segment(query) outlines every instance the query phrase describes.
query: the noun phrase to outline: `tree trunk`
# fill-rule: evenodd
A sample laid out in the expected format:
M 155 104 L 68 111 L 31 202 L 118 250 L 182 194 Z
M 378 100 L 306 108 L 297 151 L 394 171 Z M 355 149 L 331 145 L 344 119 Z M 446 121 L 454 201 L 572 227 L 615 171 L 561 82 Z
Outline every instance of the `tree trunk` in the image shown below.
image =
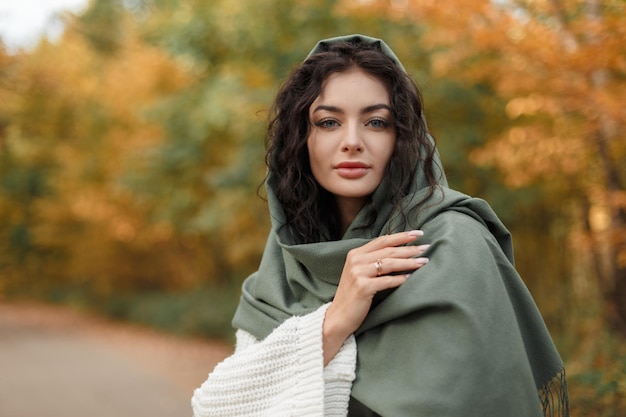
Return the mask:
M 593 138 L 595 143 L 604 177 L 607 206 L 610 214 L 610 221 L 608 225 L 608 234 L 603 257 L 606 261 L 607 271 L 609 279 L 604 285 L 603 292 L 606 304 L 605 308 L 607 321 L 617 330 L 626 336 L 626 265 L 621 265 L 618 258 L 620 249 L 617 237 L 626 226 L 626 212 L 623 207 L 615 204 L 613 196 L 625 189 L 620 173 L 618 163 L 611 157 L 611 141 L 617 137 L 617 123 L 604 114 L 598 114 L 598 127 Z M 607 89 L 612 76 L 609 70 L 605 68 L 598 68 L 591 72 L 589 81 L 594 89 Z M 587 19 L 592 20 L 598 20 L 602 19 L 600 4 L 598 0 L 587 0 L 585 4 Z M 593 35 L 588 35 L 586 41 L 591 44 L 597 43 Z M 601 262 L 601 258 L 596 261 Z

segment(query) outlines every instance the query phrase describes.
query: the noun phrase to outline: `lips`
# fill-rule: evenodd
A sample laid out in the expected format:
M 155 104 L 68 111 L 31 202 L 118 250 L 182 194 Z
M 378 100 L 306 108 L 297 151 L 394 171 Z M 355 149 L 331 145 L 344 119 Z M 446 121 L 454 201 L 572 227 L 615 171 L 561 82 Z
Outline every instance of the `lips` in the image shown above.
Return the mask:
M 364 163 L 360 162 L 341 162 L 335 166 L 336 173 L 342 177 L 350 179 L 354 179 L 362 177 L 368 173 L 370 166 Z

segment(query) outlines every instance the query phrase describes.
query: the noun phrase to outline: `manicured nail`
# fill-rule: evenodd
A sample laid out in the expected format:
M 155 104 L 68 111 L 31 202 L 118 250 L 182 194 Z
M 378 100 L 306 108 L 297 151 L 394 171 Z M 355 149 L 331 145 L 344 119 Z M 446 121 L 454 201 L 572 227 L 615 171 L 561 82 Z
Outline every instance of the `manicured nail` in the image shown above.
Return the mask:
M 415 259 L 416 263 L 418 263 L 420 265 L 424 265 L 428 263 L 429 261 L 429 259 L 424 257 L 420 257 Z
M 418 251 L 421 253 L 425 252 L 430 246 L 430 244 L 426 244 L 417 246 Z
M 421 236 L 425 233 L 421 230 L 412 230 L 408 232 L 409 236 L 413 236 L 418 237 L 416 236 Z

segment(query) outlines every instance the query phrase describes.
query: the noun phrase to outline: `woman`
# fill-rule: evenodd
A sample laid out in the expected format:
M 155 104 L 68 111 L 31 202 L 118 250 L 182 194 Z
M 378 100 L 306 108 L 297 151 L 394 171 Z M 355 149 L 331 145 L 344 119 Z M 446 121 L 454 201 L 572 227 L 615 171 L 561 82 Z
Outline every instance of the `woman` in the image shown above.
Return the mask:
M 235 353 L 217 366 L 191 400 L 195 416 L 520 416 L 569 415 L 564 367 L 530 295 L 514 268 L 510 235 L 486 203 L 449 189 L 432 140 L 426 129 L 419 92 L 392 51 L 381 41 L 360 34 L 320 41 L 302 64 L 297 67 L 278 93 L 269 127 L 266 182 L 272 227 L 259 270 L 245 281 L 241 301 L 232 323 L 238 329 Z

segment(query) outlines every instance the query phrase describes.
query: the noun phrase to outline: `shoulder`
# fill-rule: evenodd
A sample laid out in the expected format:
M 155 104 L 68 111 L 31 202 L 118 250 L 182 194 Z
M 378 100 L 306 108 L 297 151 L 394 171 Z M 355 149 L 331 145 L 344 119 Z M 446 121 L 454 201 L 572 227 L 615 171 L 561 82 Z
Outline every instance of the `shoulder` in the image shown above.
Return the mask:
M 424 235 L 419 241 L 420 244 L 427 243 L 431 245 L 425 256 L 429 258 L 429 263 L 415 273 L 420 276 L 424 284 L 429 283 L 435 287 L 449 294 L 468 294 L 473 293 L 480 300 L 484 294 L 480 291 L 485 291 L 486 287 L 502 287 L 506 276 L 512 276 L 517 274 L 513 263 L 508 254 L 508 249 L 503 247 L 499 239 L 493 234 L 488 225 L 480 219 L 461 211 L 449 210 L 440 213 L 423 225 Z
M 467 195 L 451 189 L 442 187 L 432 197 L 431 202 L 420 208 L 414 223 L 425 232 L 425 236 L 421 243 L 432 243 L 436 239 L 452 239 L 447 242 L 456 246 L 472 244 L 474 249 L 485 248 L 494 249 L 498 252 L 502 252 L 509 261 L 513 263 L 513 249 L 511 236 L 508 230 L 491 207 L 485 200 Z
M 423 225 L 422 229 L 425 233 L 424 240 L 431 244 L 436 243 L 448 245 L 455 247 L 460 246 L 465 246 L 467 250 L 475 250 L 491 248 L 493 244 L 497 244 L 496 240 L 485 223 L 474 217 L 458 211 L 452 210 L 448 210 L 440 213 Z

